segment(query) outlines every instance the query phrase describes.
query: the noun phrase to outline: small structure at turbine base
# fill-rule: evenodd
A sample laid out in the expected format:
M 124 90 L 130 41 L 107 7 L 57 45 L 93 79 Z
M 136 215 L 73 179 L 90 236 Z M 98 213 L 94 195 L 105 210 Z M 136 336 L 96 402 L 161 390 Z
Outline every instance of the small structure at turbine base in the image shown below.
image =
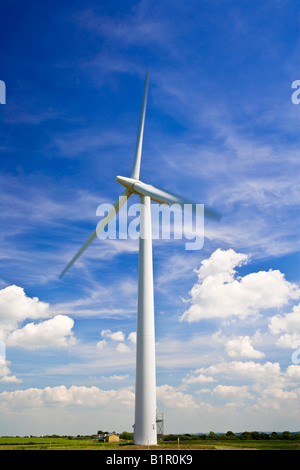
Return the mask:
M 162 413 L 158 413 L 157 411 L 156 416 L 156 421 L 157 435 L 157 439 L 163 439 L 164 435 L 164 414 Z

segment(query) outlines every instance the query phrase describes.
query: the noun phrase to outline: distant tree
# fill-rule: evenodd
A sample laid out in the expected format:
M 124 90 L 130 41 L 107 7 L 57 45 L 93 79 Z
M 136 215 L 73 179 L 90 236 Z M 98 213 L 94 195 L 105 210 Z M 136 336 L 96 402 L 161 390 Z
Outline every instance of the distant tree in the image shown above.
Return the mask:
M 179 436 L 180 440 L 188 440 L 193 439 L 192 435 L 187 433 L 184 434 Z
M 216 439 L 219 437 L 212 431 L 211 430 L 208 436 L 209 439 Z
M 259 440 L 260 438 L 260 433 L 258 431 L 254 431 L 250 433 L 251 437 L 251 439 L 255 440 Z
M 110 433 L 107 431 L 98 430 L 97 434 L 103 435 L 108 434 Z
M 125 431 L 123 432 L 119 435 L 120 439 L 127 440 L 133 440 L 133 433 L 130 433 Z
M 266 440 L 270 440 L 271 437 L 270 434 L 268 434 L 263 432 L 261 433 L 260 434 L 260 439 Z
M 164 438 L 165 441 L 170 441 L 179 439 L 178 438 L 178 436 L 173 434 L 168 434 L 170 435 L 165 435 Z
M 243 440 L 247 440 L 251 439 L 251 433 L 247 431 L 243 432 L 241 435 L 241 439 Z
M 226 435 L 225 435 L 227 439 L 238 439 L 238 435 L 237 437 L 232 431 L 227 431 Z

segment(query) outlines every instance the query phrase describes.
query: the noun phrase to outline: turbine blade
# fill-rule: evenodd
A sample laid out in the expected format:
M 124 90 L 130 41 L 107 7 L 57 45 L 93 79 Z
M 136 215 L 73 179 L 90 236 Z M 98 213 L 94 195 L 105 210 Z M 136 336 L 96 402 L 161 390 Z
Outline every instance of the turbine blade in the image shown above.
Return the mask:
M 72 259 L 62 272 L 59 277 L 60 278 L 64 277 L 63 276 L 75 262 L 86 249 L 92 242 L 96 237 L 97 233 L 96 230 L 95 230 L 86 242 L 80 249 Z
M 120 209 L 125 203 L 132 193 L 127 188 L 115 203 L 106 216 L 98 223 L 97 227 L 85 243 L 79 250 L 72 259 L 62 272 L 59 277 L 61 278 L 69 269 L 81 255 L 88 247 L 100 232 L 102 232 L 107 225 L 108 225 L 109 221 L 113 219 L 119 211 Z
M 141 156 L 142 151 L 143 137 L 145 117 L 147 98 L 148 93 L 149 75 L 149 71 L 147 71 L 145 81 L 144 87 L 143 98 L 140 114 L 139 124 L 138 131 L 136 146 L 135 154 L 135 158 L 133 167 L 131 177 L 135 179 L 139 179 L 140 170 Z
M 184 197 L 166 191 L 158 188 L 154 186 L 146 184 L 139 181 L 135 183 L 134 182 L 132 191 L 139 195 L 146 195 L 150 196 L 152 200 L 161 204 L 167 204 L 165 205 L 174 204 L 178 204 L 182 206 L 187 204 L 191 205 L 192 210 L 195 210 L 196 206 L 196 203 Z M 205 216 L 216 220 L 220 220 L 221 216 L 217 211 L 211 208 L 206 208 L 204 205 L 204 212 Z

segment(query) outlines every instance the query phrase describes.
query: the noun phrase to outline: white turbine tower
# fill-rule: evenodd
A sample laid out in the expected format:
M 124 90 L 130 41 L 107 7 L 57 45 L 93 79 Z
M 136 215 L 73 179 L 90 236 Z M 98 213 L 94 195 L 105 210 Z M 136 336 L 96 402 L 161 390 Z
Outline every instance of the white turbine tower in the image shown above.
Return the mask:
M 153 281 L 152 245 L 151 218 L 151 200 L 166 205 L 175 203 L 183 205 L 190 201 L 150 185 L 146 184 L 139 180 L 145 117 L 149 78 L 149 72 L 146 73 L 136 146 L 135 157 L 131 177 L 116 176 L 116 180 L 126 188 L 123 193 L 86 242 L 76 254 L 60 275 L 61 278 L 100 232 L 106 227 L 133 193 L 140 197 L 140 226 L 139 249 L 138 286 L 137 328 L 136 363 L 135 415 L 134 436 L 134 444 L 139 445 L 157 445 L 156 420 L 156 378 L 155 345 L 154 304 Z M 219 218 L 218 214 L 212 210 L 205 209 L 204 214 L 215 219 Z

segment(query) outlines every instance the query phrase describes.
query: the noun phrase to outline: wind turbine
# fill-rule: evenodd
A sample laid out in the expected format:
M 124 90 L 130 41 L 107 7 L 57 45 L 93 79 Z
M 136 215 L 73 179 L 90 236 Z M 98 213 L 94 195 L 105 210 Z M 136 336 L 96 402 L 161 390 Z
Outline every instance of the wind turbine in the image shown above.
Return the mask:
M 149 79 L 149 70 L 146 75 L 138 131 L 133 169 L 130 178 L 117 175 L 116 180 L 126 188 L 114 205 L 98 225 L 96 229 L 59 276 L 62 277 L 96 237 L 116 215 L 121 208 L 132 194 L 137 194 L 140 198 L 140 225 L 139 248 L 138 283 L 137 330 L 136 359 L 135 415 L 134 434 L 134 444 L 139 445 L 157 445 L 156 420 L 156 379 L 155 346 L 154 303 L 151 216 L 151 200 L 166 205 L 176 203 L 182 206 L 188 202 L 185 198 L 180 197 L 143 182 L 139 180 L 145 117 Z M 219 215 L 211 209 L 204 209 L 205 216 L 218 219 Z

